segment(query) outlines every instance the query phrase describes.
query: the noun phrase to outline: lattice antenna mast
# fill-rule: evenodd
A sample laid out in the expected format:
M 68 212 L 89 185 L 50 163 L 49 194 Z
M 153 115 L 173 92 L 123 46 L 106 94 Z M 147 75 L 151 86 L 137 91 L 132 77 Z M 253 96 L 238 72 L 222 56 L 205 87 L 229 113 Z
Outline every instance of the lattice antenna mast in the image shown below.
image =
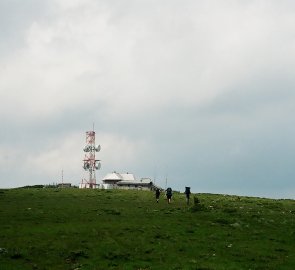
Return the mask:
M 100 151 L 101 148 L 100 145 L 95 145 L 95 132 L 93 131 L 87 131 L 86 134 L 86 146 L 84 147 L 85 157 L 83 161 L 84 162 L 83 166 L 84 170 L 89 172 L 89 180 L 88 182 L 89 188 L 96 188 L 96 173 L 95 175 L 96 170 L 100 169 L 101 165 L 100 160 L 96 159 L 95 153 Z

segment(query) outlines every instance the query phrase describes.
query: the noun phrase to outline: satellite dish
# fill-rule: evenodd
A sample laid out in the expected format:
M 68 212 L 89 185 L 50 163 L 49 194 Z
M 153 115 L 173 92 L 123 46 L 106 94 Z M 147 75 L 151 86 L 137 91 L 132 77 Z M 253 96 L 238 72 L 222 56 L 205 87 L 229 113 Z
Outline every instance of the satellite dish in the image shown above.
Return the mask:
M 101 150 L 101 146 L 99 145 L 98 144 L 95 148 L 95 151 L 98 152 Z
M 85 146 L 84 148 L 84 152 L 89 152 L 91 147 L 89 146 Z
M 101 163 L 96 163 L 95 166 L 95 167 L 98 171 L 101 167 Z

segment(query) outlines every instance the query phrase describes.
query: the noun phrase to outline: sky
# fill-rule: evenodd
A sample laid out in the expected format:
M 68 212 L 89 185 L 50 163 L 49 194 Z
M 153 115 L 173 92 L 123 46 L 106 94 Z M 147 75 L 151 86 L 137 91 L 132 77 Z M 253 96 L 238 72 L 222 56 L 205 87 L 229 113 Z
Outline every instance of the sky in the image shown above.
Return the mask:
M 85 132 L 94 129 L 96 133 L 96 143 L 102 146 L 96 158 L 101 159 L 101 170 L 96 172 L 97 182 L 110 172 L 133 173 L 137 178 L 148 177 L 163 187 L 170 186 L 175 190 L 183 192 L 186 186 L 190 186 L 193 192 L 228 194 L 274 198 L 295 198 L 295 2 L 290 0 L 224 0 L 124 0 L 0 0 L 0 188 L 11 188 L 29 185 L 57 183 L 61 181 L 63 171 L 64 181 L 76 185 L 87 176 L 82 167 L 86 137 Z

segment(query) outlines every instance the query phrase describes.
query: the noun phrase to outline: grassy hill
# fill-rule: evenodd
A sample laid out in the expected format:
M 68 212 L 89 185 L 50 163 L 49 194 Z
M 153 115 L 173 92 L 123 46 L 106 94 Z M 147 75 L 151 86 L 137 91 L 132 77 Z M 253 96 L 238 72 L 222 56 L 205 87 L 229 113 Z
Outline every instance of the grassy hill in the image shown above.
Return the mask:
M 278 200 L 244 197 L 207 194 L 192 194 L 200 200 L 199 204 L 186 205 L 184 194 L 174 194 L 172 202 L 169 206 L 162 193 L 159 204 L 155 202 L 154 193 L 145 191 L 100 190 L 58 189 L 22 189 L 0 190 L 0 270 L 49 269 L 82 269 L 197 269 L 295 269 L 295 200 Z

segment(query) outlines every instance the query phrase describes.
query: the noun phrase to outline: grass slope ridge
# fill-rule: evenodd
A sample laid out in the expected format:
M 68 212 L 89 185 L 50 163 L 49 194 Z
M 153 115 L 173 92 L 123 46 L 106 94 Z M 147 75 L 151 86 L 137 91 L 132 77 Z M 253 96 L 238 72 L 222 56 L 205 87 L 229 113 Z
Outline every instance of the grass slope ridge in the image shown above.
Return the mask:
M 106 190 L 53 189 L 14 189 L 0 191 L 0 269 L 10 270 L 45 269 L 73 269 L 77 270 L 104 269 L 205 269 L 294 269 L 295 261 L 295 200 L 279 200 L 206 194 L 194 194 L 201 202 L 187 206 L 184 194 L 175 193 L 172 199 L 172 203 L 168 205 L 162 193 L 159 204 L 155 202 L 154 193 L 146 191 Z

